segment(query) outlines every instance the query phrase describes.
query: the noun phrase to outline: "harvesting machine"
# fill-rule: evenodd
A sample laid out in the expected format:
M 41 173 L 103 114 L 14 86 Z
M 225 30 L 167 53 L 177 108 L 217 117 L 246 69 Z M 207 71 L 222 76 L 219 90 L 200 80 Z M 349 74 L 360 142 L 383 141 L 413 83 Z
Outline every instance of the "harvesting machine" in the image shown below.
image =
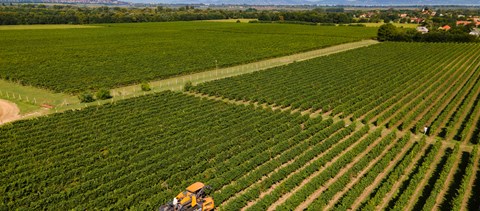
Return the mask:
M 160 206 L 159 211 L 210 211 L 214 209 L 214 203 L 213 198 L 206 196 L 205 190 L 210 188 L 210 186 L 205 185 L 201 182 L 197 182 L 187 187 L 185 191 L 179 193 L 173 200 L 164 205 Z

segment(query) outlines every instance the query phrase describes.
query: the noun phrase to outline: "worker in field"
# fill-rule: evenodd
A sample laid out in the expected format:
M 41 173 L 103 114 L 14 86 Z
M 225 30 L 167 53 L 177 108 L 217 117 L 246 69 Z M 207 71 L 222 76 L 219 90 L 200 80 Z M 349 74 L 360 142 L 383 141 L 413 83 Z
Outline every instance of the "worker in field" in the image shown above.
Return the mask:
M 424 134 L 426 135 L 428 131 L 428 127 L 426 125 L 424 128 Z

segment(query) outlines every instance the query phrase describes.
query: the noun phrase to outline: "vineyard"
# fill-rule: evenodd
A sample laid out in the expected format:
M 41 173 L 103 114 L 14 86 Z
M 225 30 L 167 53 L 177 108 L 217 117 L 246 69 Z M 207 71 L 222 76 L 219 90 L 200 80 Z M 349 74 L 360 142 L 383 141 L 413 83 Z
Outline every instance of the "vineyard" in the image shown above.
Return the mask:
M 376 32 L 376 28 L 358 27 L 338 27 L 268 24 L 249 24 L 198 22 L 173 22 L 169 23 L 106 24 L 88 28 L 17 30 L 2 30 L 0 40 L 0 79 L 15 81 L 27 85 L 45 88 L 58 92 L 75 93 L 90 89 L 111 88 L 201 71 L 218 67 L 230 66 L 329 46 L 374 37 Z
M 215 202 L 216 210 L 268 210 L 426 210 L 480 210 L 480 76 L 480 45 L 453 43 L 404 43 L 368 41 L 352 42 L 374 36 L 376 28 L 315 26 L 287 24 L 257 24 L 202 22 L 172 22 L 168 23 L 106 24 L 86 28 L 3 30 L 0 39 L 0 79 L 19 82 L 0 93 L 21 99 L 20 90 L 26 99 L 36 88 L 22 86 L 26 84 L 65 93 L 56 99 L 65 101 L 67 94 L 93 89 L 120 87 L 112 91 L 116 97 L 89 104 L 78 103 L 47 115 L 0 125 L 0 210 L 154 210 L 169 201 L 188 185 L 200 181 L 211 186 L 207 193 Z M 139 95 L 137 82 L 150 81 L 164 78 L 171 79 L 148 83 L 156 88 Z M 49 90 L 41 90 L 38 95 L 54 100 Z M 236 70 L 222 67 L 246 63 Z M 325 49 L 299 54 L 292 54 L 319 48 Z M 265 59 L 274 57 L 277 61 L 268 64 Z M 125 98 L 128 88 L 134 89 Z
M 302 110 L 317 111 L 333 116 L 355 120 L 368 124 L 421 134 L 426 126 L 428 136 L 457 141 L 466 144 L 477 144 L 480 139 L 480 45 L 470 44 L 385 43 L 347 52 L 288 65 L 267 70 L 201 84 L 191 89 L 196 92 L 237 100 L 243 100 L 285 108 Z
M 172 198 L 180 190 L 195 181 L 202 181 L 212 186 L 211 194 L 219 210 L 339 210 L 354 209 L 431 210 L 434 206 L 446 210 L 475 209 L 480 208 L 480 170 L 477 147 L 468 147 L 437 142 L 378 126 L 319 117 L 312 117 L 295 112 L 265 109 L 251 105 L 242 106 L 171 92 L 162 92 L 94 107 L 18 122 L 0 127 L 0 209 L 48 209 L 57 210 L 80 209 L 154 209 Z

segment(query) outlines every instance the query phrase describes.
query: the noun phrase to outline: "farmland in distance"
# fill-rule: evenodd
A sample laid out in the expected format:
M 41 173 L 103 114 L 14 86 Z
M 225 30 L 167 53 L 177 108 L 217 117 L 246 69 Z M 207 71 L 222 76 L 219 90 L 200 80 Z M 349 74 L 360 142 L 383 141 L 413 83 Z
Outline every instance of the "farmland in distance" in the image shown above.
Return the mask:
M 267 24 L 247 24 L 203 22 L 173 22 L 171 23 L 106 24 L 101 27 L 70 29 L 2 30 L 0 56 L 0 78 L 61 92 L 75 93 L 90 89 L 110 88 L 200 71 L 238 64 L 325 47 L 337 44 L 375 37 L 376 29 L 364 27 L 339 27 Z

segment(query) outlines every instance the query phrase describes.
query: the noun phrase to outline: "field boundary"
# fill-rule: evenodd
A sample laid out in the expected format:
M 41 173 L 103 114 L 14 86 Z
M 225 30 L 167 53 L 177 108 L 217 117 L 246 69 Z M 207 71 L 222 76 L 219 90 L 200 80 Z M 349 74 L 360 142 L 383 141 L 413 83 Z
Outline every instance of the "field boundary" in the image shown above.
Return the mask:
M 130 85 L 111 89 L 112 98 L 107 100 L 99 100 L 89 103 L 80 103 L 76 97 L 62 93 L 54 93 L 51 91 L 40 88 L 27 86 L 29 87 L 24 89 L 33 94 L 17 93 L 10 91 L 9 96 L 21 96 L 24 98 L 15 99 L 15 102 L 24 102 L 29 103 L 33 106 L 38 106 L 38 110 L 31 112 L 36 115 L 23 115 L 18 119 L 23 119 L 28 118 L 75 109 L 81 109 L 85 107 L 99 105 L 116 101 L 167 90 L 174 91 L 182 91 L 186 83 L 190 82 L 194 85 L 201 83 L 235 76 L 254 72 L 298 62 L 351 50 L 376 44 L 380 42 L 371 39 L 341 44 L 314 50 L 292 54 L 287 56 L 282 56 L 245 64 L 211 70 L 173 77 L 167 79 L 152 81 L 148 83 L 151 87 L 151 91 L 142 91 L 139 84 Z M 39 99 L 44 98 L 44 94 L 56 101 L 41 100 L 47 103 L 55 106 L 54 108 L 47 111 L 41 109 Z M 22 86 L 11 82 L 0 80 L 3 83 L 8 87 L 11 85 Z M 1 95 L 3 99 L 6 98 L 6 92 Z M 36 96 L 36 93 L 43 93 L 42 96 Z M 8 96 L 6 99 L 11 99 Z

